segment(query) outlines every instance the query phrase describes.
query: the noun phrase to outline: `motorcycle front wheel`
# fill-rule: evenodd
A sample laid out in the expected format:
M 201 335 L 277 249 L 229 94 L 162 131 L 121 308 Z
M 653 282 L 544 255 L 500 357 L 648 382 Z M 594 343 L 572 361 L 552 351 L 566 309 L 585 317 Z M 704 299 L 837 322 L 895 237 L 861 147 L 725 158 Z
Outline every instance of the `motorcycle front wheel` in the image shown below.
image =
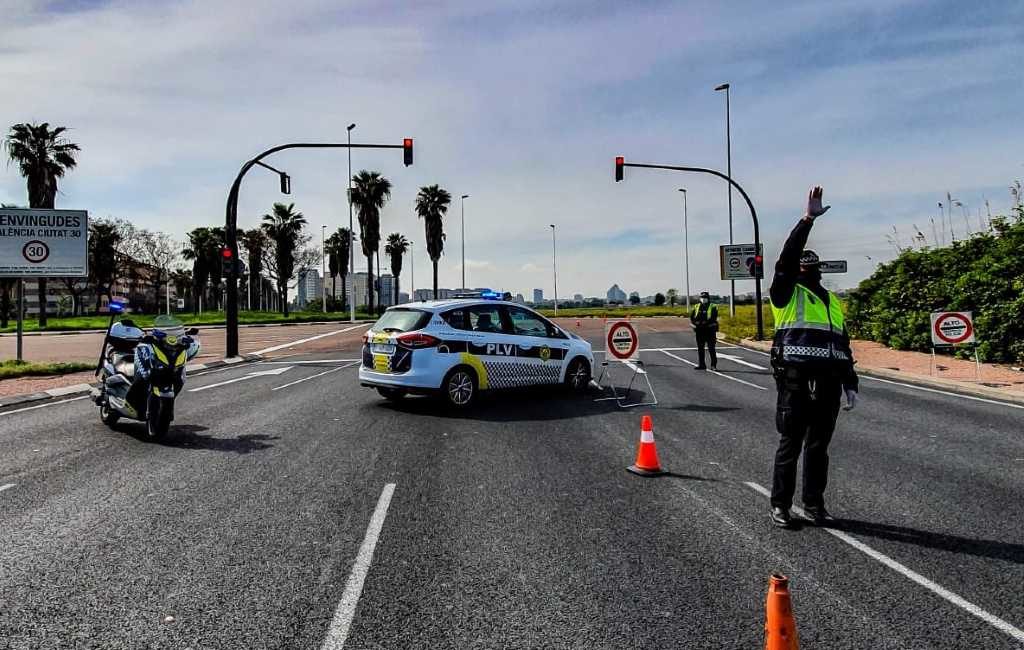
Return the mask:
M 168 433 L 171 420 L 171 409 L 164 398 L 151 396 L 147 411 L 147 432 L 150 438 L 155 439 L 161 439 Z
M 100 406 L 100 412 L 101 422 L 111 428 L 120 420 L 120 414 L 109 407 L 109 406 L 105 404 Z

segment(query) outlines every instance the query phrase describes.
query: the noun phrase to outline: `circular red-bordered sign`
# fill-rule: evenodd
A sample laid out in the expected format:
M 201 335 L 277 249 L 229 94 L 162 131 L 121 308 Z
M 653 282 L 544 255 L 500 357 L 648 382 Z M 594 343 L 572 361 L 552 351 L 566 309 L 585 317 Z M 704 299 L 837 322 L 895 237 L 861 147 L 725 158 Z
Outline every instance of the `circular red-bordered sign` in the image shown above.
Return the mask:
M 941 340 L 947 343 L 956 344 L 964 341 L 970 338 L 973 333 L 973 327 L 971 321 L 961 313 L 951 312 L 940 315 L 936 320 L 934 326 L 934 333 Z M 959 323 L 946 323 L 953 319 L 957 319 Z
M 608 330 L 606 342 L 608 352 L 618 359 L 625 360 L 633 357 L 637 350 L 639 343 L 637 332 L 631 324 L 627 322 L 616 322 Z
M 50 253 L 48 245 L 44 242 L 37 240 L 33 240 L 28 242 L 23 246 L 22 255 L 28 262 L 36 264 L 41 263 L 47 259 Z

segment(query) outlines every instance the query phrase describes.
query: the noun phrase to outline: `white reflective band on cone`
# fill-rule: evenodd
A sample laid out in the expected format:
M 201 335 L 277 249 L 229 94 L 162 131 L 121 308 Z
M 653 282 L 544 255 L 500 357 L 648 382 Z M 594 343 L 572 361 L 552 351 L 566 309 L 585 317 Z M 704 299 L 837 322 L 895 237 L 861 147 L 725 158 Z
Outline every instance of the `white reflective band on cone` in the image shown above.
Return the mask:
M 654 443 L 654 436 L 652 430 L 642 430 L 641 435 L 641 443 Z

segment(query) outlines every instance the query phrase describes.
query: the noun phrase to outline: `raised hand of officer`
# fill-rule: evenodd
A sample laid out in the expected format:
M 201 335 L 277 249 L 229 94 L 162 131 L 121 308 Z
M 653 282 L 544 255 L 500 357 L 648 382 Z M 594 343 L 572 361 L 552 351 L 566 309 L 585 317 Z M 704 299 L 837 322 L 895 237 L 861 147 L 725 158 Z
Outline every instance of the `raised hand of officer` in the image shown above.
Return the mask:
M 805 212 L 804 218 L 811 221 L 822 215 L 829 210 L 831 206 L 822 206 L 823 188 L 820 186 L 813 186 L 809 192 L 807 206 Z

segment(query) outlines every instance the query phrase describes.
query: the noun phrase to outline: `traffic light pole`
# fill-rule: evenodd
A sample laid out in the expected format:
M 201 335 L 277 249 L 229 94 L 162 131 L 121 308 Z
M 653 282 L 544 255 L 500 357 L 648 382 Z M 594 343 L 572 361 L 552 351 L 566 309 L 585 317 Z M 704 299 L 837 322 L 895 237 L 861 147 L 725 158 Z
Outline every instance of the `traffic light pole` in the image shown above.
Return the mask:
M 411 165 L 411 140 L 406 139 L 408 145 L 328 143 L 291 143 L 277 146 L 263 152 L 243 165 L 230 189 L 226 206 L 225 242 L 234 259 L 238 259 L 237 222 L 237 204 L 240 185 L 247 172 L 264 158 L 279 151 L 298 148 L 311 149 L 336 148 L 391 149 L 406 149 L 406 166 Z M 227 279 L 226 334 L 226 346 L 225 357 L 238 357 L 238 268 L 236 264 L 231 266 Z
M 726 181 L 740 193 L 747 204 L 752 217 L 754 234 L 754 243 L 755 251 L 760 251 L 759 224 L 754 206 L 748 195 L 740 185 L 727 175 L 712 169 L 693 167 L 635 163 L 628 163 L 617 159 L 616 164 L 622 167 L 630 167 L 704 173 L 716 176 Z M 756 325 L 756 340 L 764 340 L 764 335 L 762 308 L 762 301 L 761 278 L 755 275 Z M 617 176 L 621 173 L 617 169 Z

